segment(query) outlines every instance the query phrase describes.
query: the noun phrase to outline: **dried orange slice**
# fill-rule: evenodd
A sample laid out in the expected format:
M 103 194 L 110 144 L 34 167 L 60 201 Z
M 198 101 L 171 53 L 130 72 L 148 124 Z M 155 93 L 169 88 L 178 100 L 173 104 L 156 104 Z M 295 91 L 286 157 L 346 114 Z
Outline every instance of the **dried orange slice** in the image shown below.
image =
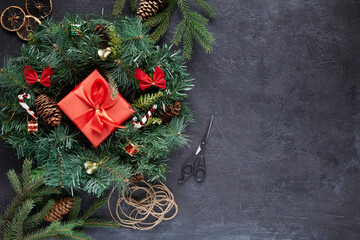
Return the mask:
M 25 24 L 17 31 L 17 34 L 19 38 L 25 41 L 30 41 L 29 34 L 32 33 L 34 29 L 36 29 L 40 24 L 41 26 L 41 21 L 37 18 L 31 15 L 27 15 Z
M 45 18 L 51 14 L 53 8 L 52 4 L 52 0 L 26 0 L 26 11 L 31 15 L 38 18 L 38 19 L 42 19 Z
M 24 10 L 17 6 L 10 6 L 3 11 L 1 15 L 1 24 L 3 28 L 9 31 L 16 31 L 20 29 L 25 23 L 25 18 L 26 14 L 25 14 Z

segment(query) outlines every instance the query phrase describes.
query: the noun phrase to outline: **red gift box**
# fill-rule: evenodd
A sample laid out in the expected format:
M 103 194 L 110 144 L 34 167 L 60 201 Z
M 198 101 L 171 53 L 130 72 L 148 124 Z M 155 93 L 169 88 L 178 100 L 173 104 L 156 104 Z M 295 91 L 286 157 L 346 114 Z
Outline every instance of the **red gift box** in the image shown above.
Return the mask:
M 114 101 L 111 97 L 110 87 L 108 83 L 96 69 L 90 75 L 57 104 L 61 109 L 83 133 L 87 137 L 94 147 L 96 147 L 110 135 L 117 128 L 121 127 L 120 125 L 130 118 L 133 113 L 135 113 L 130 104 L 118 93 L 118 94 Z

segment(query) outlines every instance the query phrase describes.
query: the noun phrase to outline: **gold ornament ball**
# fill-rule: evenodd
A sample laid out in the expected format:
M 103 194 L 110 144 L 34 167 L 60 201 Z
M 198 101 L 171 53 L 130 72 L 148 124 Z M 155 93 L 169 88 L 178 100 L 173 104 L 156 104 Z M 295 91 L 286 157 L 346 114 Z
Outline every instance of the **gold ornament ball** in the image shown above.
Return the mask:
M 111 53 L 112 49 L 110 47 L 106 47 L 108 48 L 98 50 L 98 54 L 100 58 L 104 61 L 106 61 L 108 57 Z
M 86 173 L 91 174 L 89 175 L 93 174 L 98 167 L 98 163 L 90 161 L 86 161 L 84 164 L 84 166 Z

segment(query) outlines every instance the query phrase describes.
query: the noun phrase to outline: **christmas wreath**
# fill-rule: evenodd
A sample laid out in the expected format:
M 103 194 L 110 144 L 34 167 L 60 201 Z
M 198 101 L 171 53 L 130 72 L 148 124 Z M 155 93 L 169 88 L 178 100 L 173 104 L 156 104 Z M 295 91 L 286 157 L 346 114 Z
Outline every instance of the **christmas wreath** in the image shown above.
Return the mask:
M 128 183 L 146 177 L 150 180 L 165 178 L 167 157 L 172 149 L 185 145 L 188 139 L 184 131 L 187 125 L 193 121 L 193 114 L 186 101 L 188 91 L 194 86 L 178 51 L 171 51 L 169 45 L 155 46 L 138 18 L 117 18 L 113 21 L 102 18 L 72 16 L 68 15 L 59 23 L 47 19 L 30 37 L 29 44 L 23 45 L 17 57 L 9 57 L 0 71 L 0 107 L 1 133 L 3 138 L 16 149 L 19 158 L 25 158 L 35 161 L 48 186 L 61 186 L 71 191 L 80 189 L 99 196 L 107 189 L 115 186 L 126 187 Z

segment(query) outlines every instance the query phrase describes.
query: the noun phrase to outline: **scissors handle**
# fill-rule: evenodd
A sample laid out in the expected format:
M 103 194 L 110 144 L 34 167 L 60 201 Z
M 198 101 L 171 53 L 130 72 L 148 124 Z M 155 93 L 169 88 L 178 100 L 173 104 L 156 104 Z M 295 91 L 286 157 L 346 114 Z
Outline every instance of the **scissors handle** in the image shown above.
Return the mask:
M 182 175 L 180 179 L 178 179 L 178 184 L 183 184 L 185 182 L 193 175 L 194 171 L 194 167 L 192 162 L 191 160 L 197 155 L 192 155 L 183 165 L 181 169 L 181 175 Z
M 204 155 L 201 152 L 199 156 L 198 156 L 194 165 L 195 167 L 195 169 L 193 173 L 195 181 L 198 183 L 199 183 L 204 181 L 206 177 L 206 167 Z

